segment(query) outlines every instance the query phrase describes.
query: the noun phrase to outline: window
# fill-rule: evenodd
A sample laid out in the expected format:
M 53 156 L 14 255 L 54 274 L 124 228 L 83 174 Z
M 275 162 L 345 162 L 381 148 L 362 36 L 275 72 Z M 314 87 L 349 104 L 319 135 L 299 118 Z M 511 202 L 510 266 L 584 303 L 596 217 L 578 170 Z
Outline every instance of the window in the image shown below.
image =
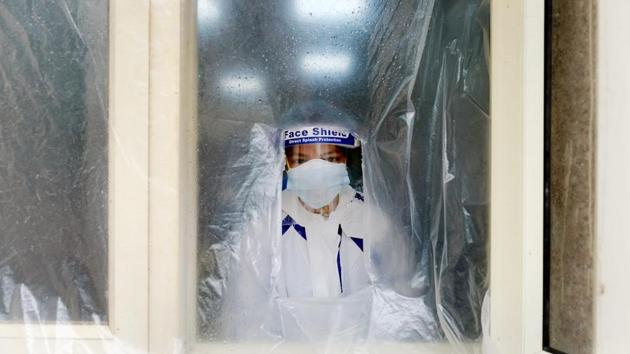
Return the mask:
M 0 7 L 2 34 L 4 85 L 0 104 L 3 108 L 1 161 L 2 167 L 2 229 L 0 331 L 0 351 L 13 353 L 89 349 L 92 353 L 111 352 L 121 343 L 147 349 L 148 311 L 147 202 L 147 134 L 148 118 L 147 105 L 148 63 L 141 59 L 148 56 L 148 33 L 143 25 L 148 23 L 148 6 L 113 0 L 105 1 L 7 3 Z
M 71 323 L 108 324 L 108 243 L 107 206 L 108 195 L 107 73 L 107 20 L 96 17 L 94 23 L 85 23 L 93 11 L 106 13 L 106 4 L 80 3 L 73 8 L 38 1 L 31 6 L 15 3 L 4 6 L 6 34 L 2 67 L 12 68 L 6 72 L 3 96 L 2 157 L 4 174 L 3 179 L 2 227 L 5 236 L 2 242 L 2 290 L 0 321 L 11 323 Z
M 441 291 L 442 307 L 428 304 L 446 320 L 456 319 L 451 332 L 432 342 L 423 338 L 410 343 L 372 343 L 375 351 L 445 353 L 452 349 L 446 337 L 455 335 L 463 348 L 476 351 L 481 345 L 482 323 L 479 314 L 487 286 L 491 286 L 489 344 L 500 353 L 542 351 L 542 196 L 533 192 L 542 190 L 542 40 L 543 18 L 539 2 L 507 1 L 437 1 L 430 10 L 426 0 L 403 2 L 399 8 L 388 2 L 348 1 L 334 10 L 332 2 L 291 1 L 292 6 L 269 14 L 272 8 L 225 1 L 114 1 L 104 2 L 64 2 L 49 14 L 65 19 L 49 26 L 68 35 L 78 50 L 58 54 L 62 58 L 79 58 L 102 70 L 79 72 L 79 77 L 63 74 L 58 92 L 75 97 L 93 97 L 95 87 L 102 88 L 102 98 L 80 108 L 74 99 L 62 107 L 77 124 L 64 123 L 85 141 L 60 141 L 61 146 L 77 143 L 76 167 L 62 171 L 71 175 L 100 169 L 100 186 L 88 178 L 69 185 L 79 201 L 94 198 L 93 192 L 105 193 L 97 204 L 72 204 L 77 216 L 59 219 L 61 223 L 80 220 L 78 230 L 101 242 L 100 247 L 76 246 L 99 251 L 88 259 L 104 266 L 88 269 L 96 296 L 102 297 L 98 321 L 92 316 L 86 320 L 69 310 L 69 322 L 32 325 L 3 319 L 0 325 L 0 351 L 16 353 L 38 352 L 50 347 L 71 352 L 120 352 L 131 348 L 140 352 L 249 352 L 263 344 L 217 336 L 212 327 L 221 324 L 204 280 L 224 263 L 212 261 L 212 237 L 230 235 L 229 213 L 240 208 L 224 209 L 223 220 L 216 219 L 221 198 L 244 186 L 241 171 L 262 179 L 266 170 L 252 161 L 239 160 L 247 148 L 229 137 L 256 138 L 293 106 L 309 97 L 323 98 L 366 121 L 397 106 L 397 113 L 410 113 L 405 94 L 409 93 L 415 108 L 435 126 L 416 124 L 411 128 L 409 114 L 395 115 L 377 135 L 382 148 L 363 147 L 363 156 L 375 153 L 388 168 L 369 170 L 403 178 L 385 186 L 393 196 L 407 195 L 407 188 L 423 194 L 398 206 L 421 214 L 401 220 L 405 228 L 418 219 L 434 238 L 411 245 L 420 254 L 433 252 L 452 267 L 440 267 L 443 283 L 424 288 L 429 292 Z M 413 163 L 427 168 L 427 178 L 417 185 L 405 185 L 405 166 L 392 157 L 399 148 L 404 150 L 408 128 L 427 139 L 412 141 Z M 443 161 L 469 156 L 463 170 L 444 169 Z M 444 235 L 466 228 L 454 250 L 446 246 Z M 376 76 L 393 73 L 400 85 L 378 86 Z M 310 346 L 297 342 L 286 344 L 287 352 L 312 351 Z M 441 200 L 447 208 L 416 208 L 428 200 Z M 96 135 L 85 134 L 90 117 L 98 117 Z M 389 47 L 377 61 L 393 65 L 373 65 L 379 43 Z M 419 38 L 432 45 L 420 54 L 413 42 Z M 403 86 L 403 101 L 384 102 Z M 406 81 L 415 64 L 423 80 Z M 491 92 L 486 81 L 469 80 L 486 76 L 492 62 Z M 13 12 L 0 5 L 0 26 Z M 93 40 L 101 43 L 100 54 L 89 50 Z M 276 47 L 269 49 L 259 43 L 263 36 Z M 488 27 L 489 9 L 478 4 L 492 6 L 492 26 Z M 425 16 L 411 17 L 415 4 Z M 82 66 L 70 60 L 63 71 Z M 489 27 L 492 31 L 492 52 L 487 45 Z M 364 184 L 379 180 L 364 174 Z M 1 30 L 0 35 L 12 34 L 13 28 Z M 52 139 L 41 139 L 40 144 L 51 144 Z M 487 120 L 487 112 L 500 119 Z M 244 10 L 257 16 L 242 16 Z M 490 172 L 492 184 L 485 185 Z
M 192 270 L 196 293 L 188 297 L 197 322 L 189 332 L 198 348 L 224 350 L 220 343 L 227 341 L 230 350 L 248 350 L 247 341 L 256 340 L 259 346 L 276 346 L 279 337 L 287 339 L 287 345 L 305 349 L 303 337 L 316 341 L 329 336 L 311 321 L 317 316 L 297 315 L 308 306 L 317 307 L 318 311 L 351 311 L 352 302 L 364 300 L 348 293 L 342 235 L 337 248 L 337 264 L 329 263 L 330 275 L 339 277 L 339 290 L 346 302 L 332 300 L 326 305 L 295 301 L 290 294 L 317 290 L 285 288 L 289 305 L 279 305 L 279 318 L 271 314 L 277 283 L 297 283 L 308 277 L 316 279 L 318 270 L 310 265 L 291 263 L 310 272 L 288 274 L 281 260 L 278 273 L 273 269 L 276 259 L 291 259 L 290 251 L 273 247 L 289 237 L 291 226 L 303 231 L 298 242 L 307 240 L 313 229 L 293 217 L 285 206 L 273 202 L 290 194 L 281 187 L 284 154 L 280 137 L 282 129 L 300 124 L 325 124 L 352 130 L 363 143 L 363 179 L 357 178 L 357 169 L 348 164 L 351 187 L 369 203 L 379 206 L 394 227 L 376 253 L 389 247 L 392 253 L 365 260 L 383 271 L 383 286 L 407 297 L 408 313 L 424 313 L 405 322 L 410 336 L 398 340 L 400 347 L 412 350 L 433 341 L 447 343 L 447 337 L 472 348 L 482 335 L 481 310 L 487 287 L 489 140 L 489 89 L 487 60 L 489 8 L 482 2 L 331 2 L 319 7 L 312 1 L 260 2 L 254 7 L 236 2 L 203 0 L 197 2 L 197 66 L 198 112 L 196 120 L 198 195 L 196 255 L 198 259 Z M 349 342 L 374 339 L 360 334 L 370 321 L 365 320 L 344 332 L 345 320 L 330 325 Z M 368 247 L 377 238 L 361 235 L 374 229 L 348 234 Z M 369 331 L 379 331 L 379 317 L 371 320 Z M 278 327 L 284 321 L 295 321 L 292 329 Z M 346 229 L 343 219 L 332 233 Z M 402 297 L 389 300 L 403 307 Z M 373 305 L 378 313 L 377 296 Z

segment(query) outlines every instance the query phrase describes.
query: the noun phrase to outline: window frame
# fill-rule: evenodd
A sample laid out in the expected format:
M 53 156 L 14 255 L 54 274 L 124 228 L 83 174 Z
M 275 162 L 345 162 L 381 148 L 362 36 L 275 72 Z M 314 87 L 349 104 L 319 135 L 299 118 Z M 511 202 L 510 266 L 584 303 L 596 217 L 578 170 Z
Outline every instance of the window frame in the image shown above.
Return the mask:
M 549 353 L 543 349 L 543 236 L 544 128 L 544 96 L 545 0 L 492 0 L 491 30 L 492 34 L 491 103 L 492 120 L 491 132 L 491 251 L 490 286 L 492 295 L 490 333 L 492 350 L 497 353 Z
M 139 352 L 170 353 L 181 351 L 245 351 L 251 346 L 238 344 L 196 343 L 196 243 L 197 239 L 196 82 L 196 40 L 195 1 L 110 0 L 109 164 L 110 320 L 107 326 L 80 325 L 56 326 L 0 325 L 0 347 L 14 353 L 28 353 L 38 346 L 42 348 L 75 345 L 91 353 L 111 352 L 117 348 L 133 348 Z M 492 148 L 491 189 L 491 299 L 490 344 L 497 353 L 545 353 L 542 348 L 543 224 L 543 162 L 544 0 L 492 0 L 491 33 Z M 412 349 L 426 349 L 436 353 L 453 348 L 448 344 L 419 344 Z M 313 347 L 298 344 L 291 352 L 310 352 Z
M 491 282 L 490 350 L 499 353 L 544 353 L 542 337 L 543 236 L 544 88 L 544 0 L 492 0 L 491 35 L 492 48 L 491 57 L 492 126 L 491 211 Z M 150 347 L 161 354 L 184 348 L 190 352 L 248 352 L 252 345 L 235 343 L 198 343 L 196 339 L 196 250 L 197 234 L 196 185 L 197 170 L 196 151 L 196 31 L 195 0 L 187 0 L 179 4 L 160 3 L 159 8 L 152 9 L 151 26 L 152 60 L 151 111 L 151 177 L 156 180 L 151 189 L 151 236 L 151 269 L 160 275 L 151 277 L 151 328 L 160 328 L 159 333 L 151 333 Z M 414 350 L 422 349 L 437 353 L 451 349 L 451 344 L 414 344 Z M 295 344 L 290 352 L 312 352 L 312 346 Z M 168 286 L 176 291 L 156 293 Z
M 149 27 L 149 1 L 109 0 L 109 17 L 108 134 L 108 323 L 103 325 L 79 323 L 62 324 L 48 323 L 0 323 L 0 351 L 14 353 L 48 352 L 52 350 L 69 350 L 73 353 L 106 353 L 128 351 L 122 348 L 132 348 L 143 352 L 148 350 L 148 207 L 148 137 Z

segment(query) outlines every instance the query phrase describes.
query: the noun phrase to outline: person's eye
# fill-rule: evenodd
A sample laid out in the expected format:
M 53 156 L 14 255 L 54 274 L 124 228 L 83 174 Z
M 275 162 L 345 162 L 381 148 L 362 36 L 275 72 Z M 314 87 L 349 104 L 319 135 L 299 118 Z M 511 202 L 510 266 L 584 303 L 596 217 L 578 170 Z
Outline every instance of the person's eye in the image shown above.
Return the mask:
M 326 159 L 328 162 L 336 162 L 337 159 L 333 156 L 329 157 Z
M 298 164 L 302 164 L 306 162 L 306 159 L 302 158 L 299 158 L 298 160 L 297 158 L 297 162 Z

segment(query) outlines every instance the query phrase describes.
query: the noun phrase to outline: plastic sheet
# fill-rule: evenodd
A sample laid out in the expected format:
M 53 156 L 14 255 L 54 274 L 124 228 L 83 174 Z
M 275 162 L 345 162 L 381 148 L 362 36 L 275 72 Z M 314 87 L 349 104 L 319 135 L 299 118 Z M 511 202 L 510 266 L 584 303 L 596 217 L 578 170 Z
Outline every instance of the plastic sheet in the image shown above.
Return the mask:
M 198 317 L 200 341 L 265 342 L 276 348 L 287 342 L 300 341 L 347 345 L 347 351 L 379 341 L 428 342 L 450 340 L 454 351 L 467 352 L 466 344 L 480 340 L 482 328 L 480 314 L 486 287 L 489 119 L 488 112 L 488 6 L 487 2 L 418 0 L 401 2 L 375 1 L 321 4 L 321 8 L 305 1 L 292 3 L 260 2 L 254 8 L 243 2 L 232 2 L 223 9 L 228 18 L 210 18 L 202 1 L 199 8 L 199 59 L 200 84 L 199 131 L 200 191 Z M 283 262 L 280 242 L 283 216 L 281 179 L 285 163 L 281 129 L 303 125 L 329 124 L 354 131 L 363 142 L 362 187 L 368 207 L 363 220 L 370 287 L 336 298 L 286 296 L 276 291 Z
M 0 134 L 0 323 L 14 322 L 34 325 L 50 323 L 61 324 L 75 322 L 102 324 L 108 321 L 107 282 L 107 136 L 107 2 L 94 0 L 80 1 L 12 1 L 0 3 Z

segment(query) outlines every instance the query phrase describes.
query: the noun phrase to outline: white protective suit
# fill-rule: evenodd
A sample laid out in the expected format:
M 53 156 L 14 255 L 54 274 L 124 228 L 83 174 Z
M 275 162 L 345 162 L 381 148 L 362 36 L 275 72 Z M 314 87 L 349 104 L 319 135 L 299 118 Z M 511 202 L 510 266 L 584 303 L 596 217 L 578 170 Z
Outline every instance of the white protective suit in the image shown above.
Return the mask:
M 295 192 L 288 190 L 282 191 L 282 204 L 281 269 L 279 279 L 279 294 L 288 297 L 338 297 L 354 293 L 370 284 L 366 265 L 367 261 L 364 251 L 364 242 L 367 234 L 364 211 L 365 209 L 363 196 L 347 185 L 339 195 L 339 203 L 334 211 L 327 217 L 306 210 L 299 201 Z
M 417 298 L 404 296 L 392 289 L 384 288 L 378 278 L 369 276 L 372 272 L 383 273 L 383 266 L 387 273 L 400 271 L 400 261 L 404 256 L 402 250 L 394 246 L 395 240 L 391 233 L 393 229 L 382 214 L 370 209 L 362 194 L 347 186 L 340 194 L 339 204 L 327 219 L 304 208 L 293 191 L 288 190 L 282 191 L 282 234 L 280 238 L 280 249 L 281 265 L 277 280 L 277 300 L 282 337 L 289 340 L 305 340 L 315 342 L 330 341 L 348 346 L 340 351 L 351 349 L 353 344 L 361 343 L 368 338 L 386 340 L 404 340 L 417 339 L 425 333 L 435 333 L 436 325 L 431 319 L 431 310 Z

